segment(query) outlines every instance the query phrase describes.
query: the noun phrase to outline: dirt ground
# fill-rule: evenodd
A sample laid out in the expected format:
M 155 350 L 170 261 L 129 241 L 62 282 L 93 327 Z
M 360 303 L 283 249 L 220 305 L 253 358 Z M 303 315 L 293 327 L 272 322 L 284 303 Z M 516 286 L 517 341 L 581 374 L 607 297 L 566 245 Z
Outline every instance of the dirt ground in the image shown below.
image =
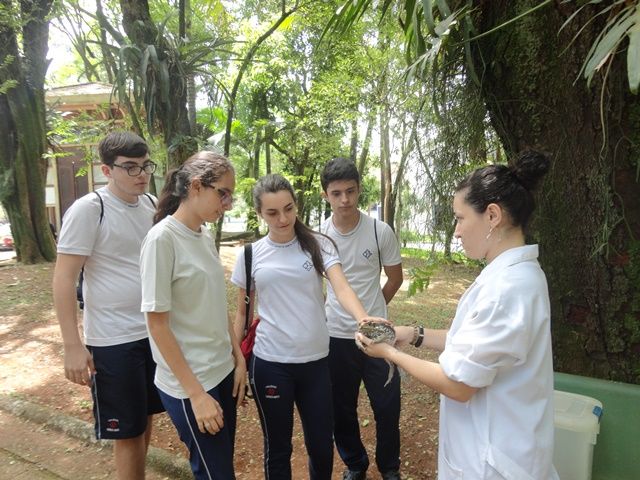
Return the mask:
M 11 263 L 3 263 L 0 267 L 0 393 L 15 394 L 86 421 L 92 422 L 91 399 L 88 389 L 71 383 L 64 378 L 62 366 L 62 344 L 53 309 L 50 289 L 53 265 L 18 266 Z M 407 377 L 402 382 L 401 443 L 401 469 L 404 480 L 427 480 L 436 478 L 438 423 L 438 396 L 414 380 Z M 410 298 L 401 290 L 390 307 L 391 319 L 402 325 L 416 322 L 430 326 L 442 326 L 454 311 L 457 300 L 471 280 L 474 273 L 463 267 L 455 266 L 443 269 L 432 281 L 427 291 Z M 235 462 L 237 479 L 262 479 L 262 436 L 254 402 L 250 400 L 238 413 Z M 166 414 L 161 414 L 155 421 L 152 445 L 186 457 L 186 452 Z M 375 437 L 375 424 L 364 389 L 360 398 L 360 421 L 363 438 L 372 462 L 368 476 L 370 480 L 380 479 L 374 465 Z M 292 464 L 295 479 L 308 478 L 306 453 L 299 421 L 295 422 Z M 235 249 L 223 246 L 221 253 L 228 278 L 235 259 Z M 334 479 L 340 479 L 344 467 L 336 452 L 334 466 Z M 409 346 L 410 352 L 424 358 L 435 359 L 434 355 L 423 349 L 418 351 Z M 230 310 L 235 310 L 235 301 L 231 292 L 229 304 Z

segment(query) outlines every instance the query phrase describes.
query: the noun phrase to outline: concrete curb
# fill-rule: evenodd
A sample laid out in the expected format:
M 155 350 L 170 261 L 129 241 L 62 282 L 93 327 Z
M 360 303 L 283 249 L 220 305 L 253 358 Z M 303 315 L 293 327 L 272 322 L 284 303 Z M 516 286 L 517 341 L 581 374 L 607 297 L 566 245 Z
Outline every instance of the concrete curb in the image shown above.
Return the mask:
M 111 440 L 96 440 L 92 424 L 58 412 L 45 406 L 25 400 L 18 395 L 0 394 L 0 409 L 17 416 L 46 426 L 69 436 L 86 442 L 111 447 Z M 150 445 L 146 461 L 147 466 L 171 479 L 182 480 L 194 479 L 187 459 L 173 455 L 162 449 Z

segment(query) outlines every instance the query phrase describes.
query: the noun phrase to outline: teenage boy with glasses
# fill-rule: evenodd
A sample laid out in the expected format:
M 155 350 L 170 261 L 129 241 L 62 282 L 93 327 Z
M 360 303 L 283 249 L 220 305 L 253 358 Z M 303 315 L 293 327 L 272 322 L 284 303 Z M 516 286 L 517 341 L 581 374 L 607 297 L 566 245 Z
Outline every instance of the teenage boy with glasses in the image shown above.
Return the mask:
M 55 307 L 63 338 L 65 376 L 72 382 L 90 387 L 94 404 L 95 431 L 97 439 L 114 439 L 114 457 L 118 479 L 144 480 L 146 455 L 152 427 L 152 415 L 164 411 L 154 383 L 155 364 L 152 358 L 144 316 L 141 312 L 141 287 L 139 264 L 141 243 L 151 226 L 155 208 L 155 200 L 144 193 L 156 166 L 149 158 L 148 147 L 142 138 L 130 132 L 112 132 L 101 141 L 98 148 L 102 164 L 101 169 L 108 181 L 106 186 L 77 200 L 65 214 L 57 245 L 58 255 L 54 273 L 53 290 Z M 84 342 L 80 336 L 77 323 L 76 285 L 79 273 L 84 267 L 84 311 L 83 318 Z

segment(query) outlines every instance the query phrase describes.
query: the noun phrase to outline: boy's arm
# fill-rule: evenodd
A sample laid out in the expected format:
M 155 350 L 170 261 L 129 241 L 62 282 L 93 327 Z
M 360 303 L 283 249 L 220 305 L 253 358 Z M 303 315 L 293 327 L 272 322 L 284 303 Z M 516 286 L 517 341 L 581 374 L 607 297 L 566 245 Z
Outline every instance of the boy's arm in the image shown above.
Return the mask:
M 58 253 L 53 279 L 53 293 L 56 315 L 60 326 L 64 348 L 64 366 L 66 378 L 75 383 L 82 385 L 91 385 L 91 375 L 95 373 L 95 369 L 92 357 L 81 339 L 78 328 L 77 315 L 77 304 L 76 287 L 79 274 L 86 260 L 87 256 Z
M 403 275 L 402 264 L 387 266 L 383 266 L 384 270 L 387 280 L 382 289 L 383 295 L 387 304 L 391 301 L 399 289 L 403 282 Z

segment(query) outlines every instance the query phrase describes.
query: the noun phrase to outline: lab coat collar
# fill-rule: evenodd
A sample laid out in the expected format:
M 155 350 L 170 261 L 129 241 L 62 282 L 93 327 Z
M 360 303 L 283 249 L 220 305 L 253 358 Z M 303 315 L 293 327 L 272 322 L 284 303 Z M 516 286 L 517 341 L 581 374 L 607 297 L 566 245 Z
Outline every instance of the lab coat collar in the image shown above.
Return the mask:
M 476 279 L 476 283 L 482 284 L 488 282 L 501 270 L 515 264 L 527 261 L 536 260 L 538 257 L 538 244 L 532 245 L 525 245 L 521 247 L 512 248 L 503 252 L 484 268 L 480 274 Z

